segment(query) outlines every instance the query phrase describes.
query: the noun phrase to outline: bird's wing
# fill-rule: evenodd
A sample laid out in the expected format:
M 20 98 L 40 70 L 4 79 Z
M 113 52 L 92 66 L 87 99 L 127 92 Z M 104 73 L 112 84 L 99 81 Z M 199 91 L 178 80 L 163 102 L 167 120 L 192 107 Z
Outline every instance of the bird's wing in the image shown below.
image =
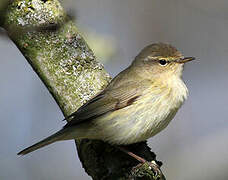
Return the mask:
M 75 112 L 71 115 L 68 117 L 72 120 L 69 122 L 64 126 L 65 128 L 82 122 L 88 120 L 93 119 L 100 116 L 105 114 L 106 113 L 120 109 L 129 106 L 134 103 L 135 100 L 140 97 L 145 89 L 148 88 L 148 81 L 134 82 L 136 81 L 129 81 L 119 84 L 118 81 L 116 85 L 115 86 L 115 81 L 112 81 L 105 90 L 104 90 L 86 103 Z

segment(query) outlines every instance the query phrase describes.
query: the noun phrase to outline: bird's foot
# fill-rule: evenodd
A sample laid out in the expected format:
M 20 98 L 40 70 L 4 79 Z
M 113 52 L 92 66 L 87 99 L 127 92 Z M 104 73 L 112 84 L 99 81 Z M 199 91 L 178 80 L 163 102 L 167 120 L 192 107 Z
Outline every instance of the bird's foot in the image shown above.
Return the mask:
M 145 163 L 141 163 L 136 166 L 132 168 L 131 172 L 131 176 L 134 177 L 138 177 L 146 179 L 151 179 L 152 176 L 154 178 L 152 179 L 161 180 L 165 180 L 165 178 L 161 170 L 160 171 L 160 166 L 154 161 L 148 162 L 147 160 Z
M 159 166 L 155 161 L 151 161 L 151 162 L 146 161 L 143 163 L 139 163 L 137 166 L 133 167 L 132 171 L 133 170 L 134 171 L 141 168 L 146 162 L 148 165 L 150 170 L 151 169 L 153 171 L 155 176 L 157 176 L 161 174 L 162 174 L 162 173 Z
M 156 161 L 152 160 L 154 161 L 149 162 L 147 161 L 143 158 L 126 149 L 125 147 L 119 147 L 117 148 L 129 155 L 135 159 L 140 162 L 138 165 L 132 168 L 132 173 L 134 173 L 134 174 L 138 172 L 139 172 L 140 169 L 148 169 L 152 171 L 155 178 L 156 177 L 160 177 L 157 179 L 164 179 L 164 177 L 161 170 L 160 169 L 160 165 L 156 163 Z

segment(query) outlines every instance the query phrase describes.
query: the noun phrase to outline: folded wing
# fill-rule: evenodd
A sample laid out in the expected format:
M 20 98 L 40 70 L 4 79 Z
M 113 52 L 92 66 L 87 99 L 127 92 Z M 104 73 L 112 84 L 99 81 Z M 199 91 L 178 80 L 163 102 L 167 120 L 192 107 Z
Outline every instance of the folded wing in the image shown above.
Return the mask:
M 75 125 L 84 121 L 94 119 L 105 114 L 106 113 L 113 111 L 132 105 L 142 94 L 145 89 L 149 87 L 149 81 L 130 81 L 130 80 L 123 82 L 123 80 L 121 84 L 118 84 L 118 81 L 114 79 L 107 87 L 107 88 L 86 103 L 75 112 L 68 117 L 72 120 L 63 127 L 66 128 Z

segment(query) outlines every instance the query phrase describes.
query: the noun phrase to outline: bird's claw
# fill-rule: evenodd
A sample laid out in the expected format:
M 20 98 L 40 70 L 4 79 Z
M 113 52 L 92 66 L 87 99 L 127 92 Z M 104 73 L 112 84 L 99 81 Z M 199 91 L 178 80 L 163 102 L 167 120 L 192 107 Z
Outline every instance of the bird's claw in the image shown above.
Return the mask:
M 157 165 L 156 161 L 150 161 L 152 162 L 145 161 L 143 164 L 142 162 L 140 163 L 136 166 L 132 168 L 133 173 L 134 172 L 136 172 L 144 165 L 145 165 L 146 162 L 149 166 L 148 168 L 153 172 L 154 176 L 155 177 L 163 177 L 163 175 L 158 164 Z M 162 179 L 164 178 L 160 178 Z

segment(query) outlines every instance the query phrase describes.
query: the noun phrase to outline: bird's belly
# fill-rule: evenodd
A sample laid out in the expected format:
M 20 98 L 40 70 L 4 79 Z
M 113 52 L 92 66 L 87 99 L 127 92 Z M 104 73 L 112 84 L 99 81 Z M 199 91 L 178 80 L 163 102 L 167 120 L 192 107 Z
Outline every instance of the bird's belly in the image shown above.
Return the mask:
M 158 133 L 166 127 L 175 115 L 181 104 L 177 106 L 173 99 L 167 98 L 158 98 L 154 96 L 151 98 L 142 99 L 134 104 L 125 108 L 109 113 L 105 115 L 101 118 L 95 120 L 97 129 L 99 132 L 100 137 L 97 137 L 112 144 L 130 144 L 142 141 L 144 141 Z

